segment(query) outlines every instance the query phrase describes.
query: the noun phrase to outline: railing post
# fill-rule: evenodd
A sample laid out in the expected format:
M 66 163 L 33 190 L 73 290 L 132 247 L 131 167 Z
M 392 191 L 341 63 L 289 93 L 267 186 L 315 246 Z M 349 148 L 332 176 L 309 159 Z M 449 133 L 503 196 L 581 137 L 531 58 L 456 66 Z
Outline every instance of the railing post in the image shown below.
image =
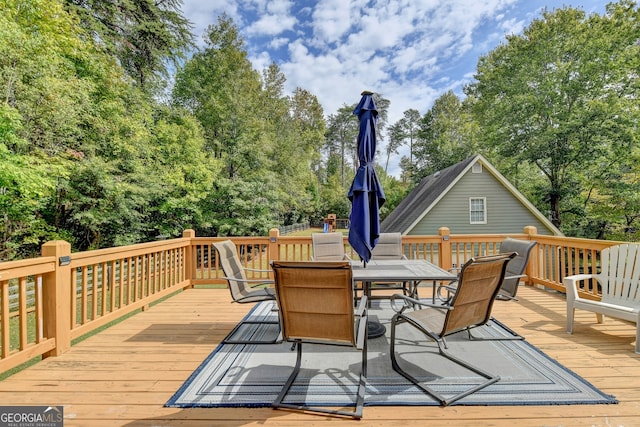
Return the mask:
M 71 271 L 70 266 L 71 244 L 65 241 L 58 240 L 45 243 L 41 249 L 41 254 L 46 257 L 53 256 L 56 260 L 56 267 L 54 271 L 43 276 L 42 296 L 43 300 L 43 333 L 46 338 L 55 338 L 55 348 L 43 354 L 43 358 L 60 355 L 71 349 L 71 310 L 70 299 L 76 296 L 72 291 L 71 284 Z
M 196 270 L 195 265 L 196 262 L 195 257 L 195 251 L 193 247 L 193 241 L 190 241 L 186 249 L 185 258 L 185 279 L 189 281 L 190 285 L 186 288 L 193 288 L 193 278 Z M 196 237 L 195 230 L 191 229 L 183 230 L 182 238 L 187 238 L 192 239 Z
M 450 270 L 452 267 L 452 253 L 450 237 L 450 229 L 447 227 L 442 227 L 437 231 L 441 237 L 439 245 L 439 266 L 446 270 Z
M 531 277 L 538 277 L 539 269 L 538 255 L 540 251 L 535 247 L 531 252 L 529 261 L 525 270 L 527 277 L 525 284 L 531 286 L 533 282 Z M 534 226 L 526 226 L 524 229 L 524 233 L 527 235 L 529 240 L 535 240 L 533 236 L 537 235 L 537 228 Z
M 280 232 L 278 228 L 272 228 L 269 232 L 269 236 L 268 261 L 269 263 L 274 260 L 279 260 L 279 244 L 278 240 L 280 236 Z

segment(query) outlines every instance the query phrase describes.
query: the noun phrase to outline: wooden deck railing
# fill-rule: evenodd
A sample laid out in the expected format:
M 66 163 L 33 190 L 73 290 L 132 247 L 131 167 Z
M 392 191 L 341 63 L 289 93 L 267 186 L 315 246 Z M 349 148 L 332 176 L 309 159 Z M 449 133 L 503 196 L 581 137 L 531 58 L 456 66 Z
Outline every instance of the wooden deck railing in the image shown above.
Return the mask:
M 211 243 L 225 238 L 197 237 L 192 230 L 185 230 L 182 238 L 93 251 L 72 253 L 68 242 L 58 241 L 45 243 L 40 258 L 0 263 L 0 374 L 33 358 L 55 356 L 68 350 L 73 340 L 133 311 L 146 308 L 152 303 L 178 290 L 197 285 L 225 283 Z M 508 236 L 539 242 L 528 265 L 525 283 L 563 291 L 562 279 L 565 275 L 597 271 L 600 250 L 618 242 L 537 235 L 534 227 L 527 227 L 522 234 Z M 451 235 L 446 227 L 436 236 L 403 236 L 404 252 L 408 258 L 426 259 L 446 269 L 462 265 L 469 257 L 495 253 L 506 234 L 484 235 Z M 268 237 L 234 237 L 243 264 L 250 268 L 268 270 L 270 261 L 277 259 L 309 260 L 312 254 L 311 237 L 281 236 L 275 228 Z M 582 291 L 584 296 L 596 299 L 600 296 L 597 287 L 592 284 Z M 353 260 L 357 257 L 345 238 L 345 248 Z M 270 273 L 256 273 L 253 278 L 267 278 Z

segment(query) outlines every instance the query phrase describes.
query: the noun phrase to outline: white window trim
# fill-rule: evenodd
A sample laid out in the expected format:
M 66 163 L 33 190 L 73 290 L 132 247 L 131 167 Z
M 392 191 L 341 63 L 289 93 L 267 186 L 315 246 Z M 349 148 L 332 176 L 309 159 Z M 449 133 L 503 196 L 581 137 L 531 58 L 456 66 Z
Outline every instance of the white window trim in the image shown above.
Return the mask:
M 487 206 L 486 197 L 470 197 L 469 200 L 469 216 L 470 224 L 474 225 L 475 224 L 487 224 Z M 476 200 L 482 200 L 484 209 L 483 214 L 484 220 L 482 221 L 474 221 L 473 219 L 472 202 Z

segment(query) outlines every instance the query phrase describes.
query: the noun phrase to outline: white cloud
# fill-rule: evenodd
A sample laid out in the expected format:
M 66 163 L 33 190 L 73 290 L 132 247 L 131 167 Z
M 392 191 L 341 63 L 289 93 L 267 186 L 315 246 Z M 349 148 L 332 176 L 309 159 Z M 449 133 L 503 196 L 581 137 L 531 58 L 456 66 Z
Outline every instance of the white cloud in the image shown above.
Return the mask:
M 293 30 L 294 26 L 297 22 L 297 19 L 291 15 L 290 10 L 292 5 L 291 1 L 285 0 L 276 0 L 267 2 L 258 6 L 258 19 L 254 22 L 248 25 L 246 30 L 249 35 L 262 35 L 273 36 L 278 35 L 287 30 Z
M 312 15 L 312 22 L 313 34 L 319 43 L 318 45 L 335 43 L 339 41 L 348 31 L 351 27 L 352 20 L 350 2 L 342 0 L 322 0 L 317 2 Z
M 269 48 L 276 49 L 278 49 L 284 46 L 286 46 L 290 43 L 290 39 L 285 37 L 280 37 L 278 38 L 273 38 L 268 44 Z
M 289 16 L 273 15 L 265 15 L 255 22 L 247 28 L 247 33 L 250 35 L 266 35 L 273 36 L 278 35 L 287 30 L 292 30 L 296 22 L 295 18 Z
M 499 28 L 501 33 L 507 35 L 516 34 L 520 34 L 526 26 L 526 22 L 523 20 L 513 17 L 515 18 L 506 19 L 500 23 Z M 495 40 L 496 37 L 492 37 L 491 40 Z
M 254 68 L 260 72 L 268 68 L 274 61 L 267 51 L 262 51 L 256 55 L 249 57 L 249 59 L 253 65 Z

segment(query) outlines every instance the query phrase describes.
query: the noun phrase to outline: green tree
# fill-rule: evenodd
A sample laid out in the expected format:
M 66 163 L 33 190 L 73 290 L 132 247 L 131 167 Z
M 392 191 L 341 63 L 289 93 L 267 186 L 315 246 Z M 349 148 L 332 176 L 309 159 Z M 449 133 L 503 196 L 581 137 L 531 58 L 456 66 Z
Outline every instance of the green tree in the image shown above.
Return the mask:
M 324 137 L 327 125 L 324 116 L 323 108 L 315 95 L 304 89 L 300 88 L 296 88 L 290 98 L 289 104 L 293 121 L 294 131 L 297 135 L 301 147 L 305 153 L 305 157 L 311 161 L 311 168 L 317 170 L 321 157 L 321 150 L 324 143 Z
M 191 111 L 203 126 L 208 149 L 212 151 L 215 157 L 222 159 L 225 165 L 225 175 L 230 179 L 254 175 L 267 158 L 262 154 L 270 148 L 262 145 L 259 136 L 260 126 L 257 115 L 262 113 L 259 99 L 261 91 L 261 82 L 259 74 L 253 69 L 244 49 L 244 42 L 239 35 L 238 28 L 229 17 L 223 15 L 218 18 L 218 24 L 207 27 L 206 46 L 202 51 L 195 53 L 192 57 L 177 74 L 173 94 L 173 102 Z
M 640 186 L 640 174 L 637 165 L 640 159 L 636 158 L 633 165 L 611 169 L 606 169 L 602 180 L 598 179 L 599 187 L 592 186 L 585 204 L 585 215 L 578 220 L 579 230 L 585 237 L 601 239 L 608 238 L 626 241 L 637 241 L 640 237 L 640 194 L 638 190 Z M 586 224 L 579 223 L 584 220 Z M 586 230 L 591 233 L 586 234 Z
M 388 112 L 391 102 L 390 100 L 386 98 L 382 95 L 378 93 L 373 93 L 373 99 L 375 103 L 378 114 L 376 122 L 376 131 L 377 141 L 383 141 L 386 137 L 386 130 L 388 123 Z
M 325 148 L 328 157 L 337 155 L 340 160 L 340 182 L 342 187 L 346 187 L 351 174 L 347 174 L 347 169 L 356 167 L 355 159 L 357 159 L 356 146 L 359 124 L 353 113 L 356 105 L 348 105 L 344 104 L 336 113 L 330 115 L 327 120 L 327 131 Z
M 381 167 L 377 167 L 376 171 L 384 191 L 386 199 L 385 203 L 380 210 L 380 217 L 381 221 L 385 219 L 398 205 L 405 197 L 408 192 L 408 185 L 406 182 L 402 182 L 392 176 L 387 175 L 385 171 Z
M 388 141 L 385 147 L 385 154 L 386 154 L 384 170 L 386 174 L 388 171 L 388 167 L 391 156 L 399 154 L 399 148 L 403 146 L 405 141 L 404 134 L 402 127 L 400 122 L 397 122 L 389 127 Z
M 35 0 L 27 3 L 17 0 L 1 0 L 0 5 L 0 140 L 0 231 L 4 238 L 0 254 L 4 260 L 22 256 L 29 256 L 38 251 L 42 242 L 61 235 L 48 220 L 48 204 L 55 196 L 55 189 L 59 181 L 70 174 L 70 166 L 78 154 L 85 134 L 86 124 L 91 111 L 90 94 L 93 87 L 89 75 L 93 69 L 94 49 L 79 39 L 80 31 L 64 11 L 60 2 Z
M 36 1 L 26 7 L 23 1 L 3 1 L 0 28 L 0 84 L 3 88 L 4 100 L 0 107 L 0 122 L 4 132 L 2 160 L 21 167 L 18 176 L 13 167 L 4 167 L 3 194 L 17 200 L 19 193 L 27 197 L 19 212 L 13 208 L 21 203 L 7 204 L 4 227 L 17 242 L 7 242 L 16 253 L 37 252 L 39 244 L 57 236 L 71 241 L 74 251 L 146 241 L 167 230 L 168 217 L 181 211 L 166 208 L 167 200 L 175 208 L 195 192 L 185 184 L 172 195 L 171 177 L 183 169 L 175 165 L 165 169 L 157 157 L 162 140 L 155 138 L 165 129 L 157 103 L 128 79 L 117 61 L 106 53 L 101 40 L 89 36 L 65 10 L 61 1 Z M 172 131 L 181 136 L 186 135 L 187 121 L 175 120 Z M 190 147 L 190 140 L 183 140 L 181 147 Z M 192 159 L 201 159 L 196 153 L 191 153 Z M 193 138 L 202 140 L 199 133 Z
M 331 213 L 336 214 L 338 218 L 348 218 L 351 210 L 351 204 L 347 196 L 348 191 L 341 182 L 339 174 L 331 174 L 321 187 L 320 194 L 320 206 L 321 218 Z
M 207 191 L 221 167 L 220 161 L 213 158 L 204 148 L 205 143 L 200 124 L 187 112 L 163 106 L 158 108 L 155 114 L 154 134 L 151 139 L 153 157 L 145 167 L 154 170 L 154 175 L 161 178 L 155 198 L 150 200 L 148 220 L 153 226 L 152 232 L 161 236 L 179 237 L 184 229 L 192 228 L 197 231 L 205 229 L 210 226 L 205 209 L 207 202 Z
M 480 123 L 487 143 L 498 155 L 515 163 L 533 164 L 547 179 L 546 200 L 552 221 L 559 227 L 563 222 L 563 201 L 569 206 L 569 199 L 577 196 L 576 185 L 587 172 L 598 168 L 602 158 L 614 159 L 630 151 L 635 141 L 632 124 L 637 122 L 638 53 L 637 34 L 638 10 L 634 2 L 623 1 L 608 6 L 606 16 L 591 15 L 588 19 L 582 10 L 565 8 L 550 12 L 546 11 L 519 35 L 508 36 L 506 43 L 479 59 L 476 81 L 465 89 L 473 101 L 475 116 Z
M 117 1 L 107 0 L 65 0 L 68 9 L 79 16 L 82 24 L 92 37 L 101 41 L 109 53 L 118 58 L 119 63 L 130 77 L 144 90 L 154 93 L 163 87 L 170 74 L 170 67 L 176 67 L 184 60 L 189 49 L 194 46 L 194 37 L 191 31 L 192 26 L 181 12 L 182 0 L 121 0 Z
M 414 183 L 418 183 L 423 178 L 476 154 L 479 148 L 477 140 L 478 136 L 477 125 L 465 105 L 452 91 L 448 91 L 437 99 L 421 120 L 420 129 L 414 151 L 415 155 L 415 173 L 413 179 Z
M 415 109 L 409 109 L 403 112 L 403 117 L 393 125 L 393 137 L 396 141 L 395 144 L 405 145 L 409 145 L 409 156 L 408 163 L 410 167 L 406 172 L 411 176 L 413 176 L 415 167 L 414 162 L 414 143 L 417 141 L 419 128 L 420 123 L 419 122 L 421 117 L 419 111 Z
M 265 194 L 264 184 L 270 181 L 268 177 L 261 179 L 261 175 L 270 162 L 264 153 L 272 151 L 268 141 L 260 139 L 262 125 L 255 114 L 264 107 L 260 103 L 261 83 L 259 74 L 253 70 L 237 28 L 229 17 L 221 15 L 216 24 L 208 27 L 205 39 L 206 45 L 204 49 L 194 54 L 177 73 L 173 94 L 173 102 L 193 113 L 203 127 L 207 150 L 221 163 L 222 169 L 206 190 L 207 198 L 205 210 L 210 227 L 202 232 L 215 235 L 252 234 L 265 231 L 256 229 L 256 224 L 266 223 L 260 219 L 249 224 L 250 219 L 264 211 L 252 210 L 251 203 L 256 194 Z M 263 198 L 253 204 L 265 205 Z
M 301 109 L 305 106 L 298 97 L 295 104 L 283 91 L 286 78 L 276 65 L 272 63 L 261 75 L 253 69 L 236 26 L 229 17 L 222 15 L 216 24 L 208 27 L 205 48 L 194 55 L 177 74 L 173 94 L 174 103 L 192 112 L 202 125 L 207 148 L 222 165 L 221 173 L 215 177 L 207 195 L 206 211 L 209 216 L 211 227 L 208 232 L 214 234 L 263 235 L 280 223 L 297 221 L 309 216 L 310 206 L 314 206 L 315 182 L 310 166 L 317 143 L 317 131 L 322 132 L 322 124 L 315 114 L 311 119 L 317 123 L 306 122 Z M 306 132 L 306 139 L 300 139 L 302 131 Z
M 310 220 L 317 215 L 319 207 L 319 186 L 318 176 L 321 159 L 321 150 L 324 143 L 324 135 L 326 131 L 326 124 L 322 107 L 316 96 L 301 88 L 296 88 L 289 100 L 292 138 L 297 161 L 293 162 L 289 159 L 283 158 L 287 163 L 293 163 L 298 173 L 293 174 L 293 182 L 304 189 L 306 193 L 295 196 L 295 210 L 300 213 L 295 221 L 291 218 L 290 223 Z M 294 216 L 292 213 L 287 216 Z
M 357 104 L 348 105 L 344 104 L 336 113 L 330 115 L 327 120 L 327 127 L 325 147 L 326 158 L 337 155 L 341 159 L 340 166 L 340 180 L 343 187 L 348 188 L 359 164 L 357 149 L 357 138 L 360 124 L 356 115 L 353 114 Z M 379 94 L 374 93 L 373 97 L 378 113 L 378 118 L 376 122 L 376 133 L 378 148 L 380 150 L 386 125 L 390 101 Z
M 273 162 L 269 170 L 264 172 L 273 175 L 274 187 L 272 191 L 277 195 L 279 220 L 286 225 L 308 221 L 317 208 L 317 182 L 315 178 L 313 167 L 317 161 L 320 145 L 323 141 L 324 125 L 321 107 L 316 97 L 300 89 L 296 90 L 292 97 L 284 95 L 284 85 L 287 80 L 274 63 L 263 74 L 263 93 L 262 98 L 264 105 L 265 126 L 269 129 L 269 139 L 274 142 L 274 148 L 268 155 Z
M 18 114 L 10 111 L 2 111 L 8 108 L 0 104 L 0 261 L 29 257 L 40 249 L 40 244 L 45 240 L 55 237 L 54 229 L 47 222 L 41 213 L 46 203 L 47 198 L 54 192 L 55 181 L 50 178 L 60 169 L 64 170 L 64 166 L 53 162 L 48 162 L 46 158 L 16 153 L 9 150 L 8 145 L 24 144 L 14 132 L 20 125 L 7 123 L 7 119 L 11 116 L 17 118 Z
M 0 85 L 3 103 L 11 108 L 2 111 L 14 111 L 19 115 L 20 131 L 18 140 L 24 143 L 9 148 L 24 153 L 40 152 L 44 155 L 55 156 L 70 148 L 77 149 L 83 135 L 81 129 L 90 111 L 89 93 L 92 89 L 90 74 L 93 67 L 91 47 L 79 40 L 79 30 L 57 1 L 48 2 L 36 0 L 25 7 L 24 2 L 16 0 L 6 0 L 1 3 L 0 26 Z

